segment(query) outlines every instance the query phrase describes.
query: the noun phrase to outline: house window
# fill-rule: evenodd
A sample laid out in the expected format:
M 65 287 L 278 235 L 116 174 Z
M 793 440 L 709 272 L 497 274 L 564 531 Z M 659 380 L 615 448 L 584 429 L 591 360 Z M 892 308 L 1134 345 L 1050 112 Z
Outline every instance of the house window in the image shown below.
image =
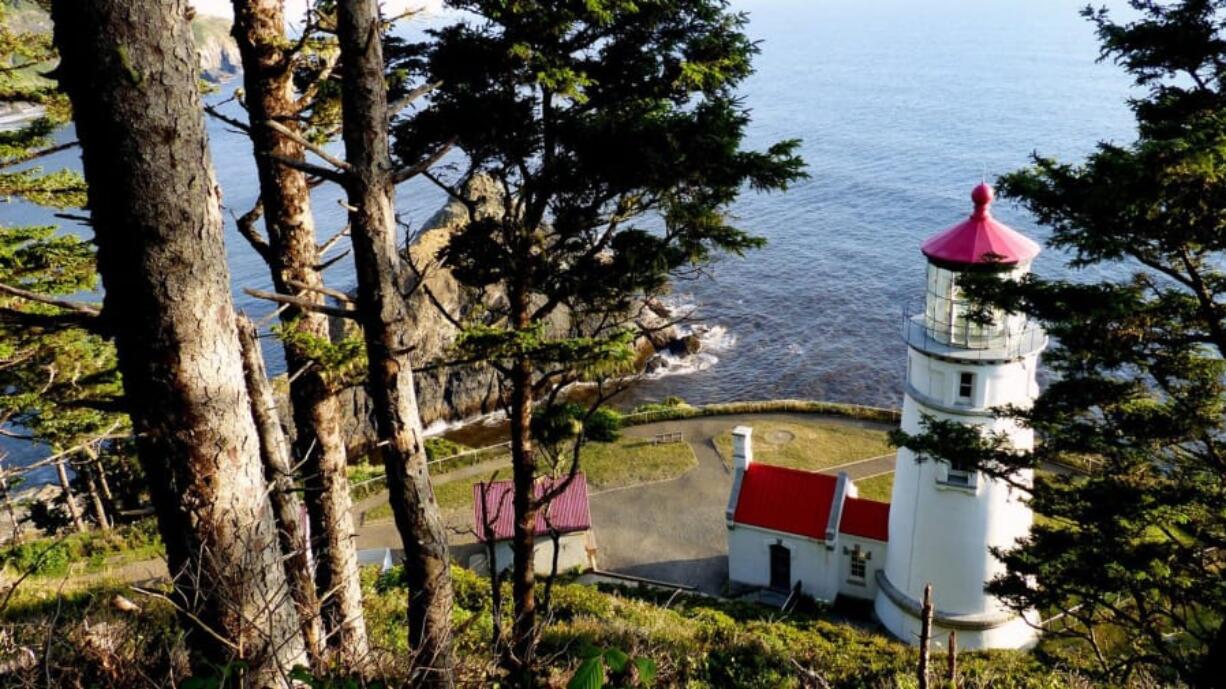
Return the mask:
M 871 553 L 864 552 L 858 544 L 852 548 L 844 548 L 843 551 L 850 556 L 850 560 L 848 582 L 853 584 L 860 585 L 864 585 L 867 575 L 867 562 L 871 557 Z
M 975 374 L 971 372 L 961 372 L 959 375 L 958 394 L 957 398 L 960 403 L 968 404 L 973 403 L 975 383 Z

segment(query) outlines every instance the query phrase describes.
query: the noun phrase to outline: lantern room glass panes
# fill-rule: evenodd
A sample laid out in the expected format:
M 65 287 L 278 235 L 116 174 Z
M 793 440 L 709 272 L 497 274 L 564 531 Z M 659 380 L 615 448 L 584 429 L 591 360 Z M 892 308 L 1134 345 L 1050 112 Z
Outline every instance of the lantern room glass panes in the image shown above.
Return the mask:
M 963 299 L 957 282 L 960 273 L 929 263 L 927 275 L 927 290 L 925 304 L 925 327 L 931 337 L 939 343 L 978 349 L 998 346 L 1004 341 L 1009 321 L 1003 314 L 997 314 L 992 324 L 980 324 L 969 319 L 970 304 Z

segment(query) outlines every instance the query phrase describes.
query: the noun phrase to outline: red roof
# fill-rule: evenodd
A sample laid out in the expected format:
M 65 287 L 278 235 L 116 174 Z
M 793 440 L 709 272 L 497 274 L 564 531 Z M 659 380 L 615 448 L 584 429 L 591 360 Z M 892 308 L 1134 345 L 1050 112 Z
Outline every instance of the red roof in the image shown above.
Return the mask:
M 890 504 L 871 500 L 856 498 L 847 498 L 844 502 L 843 511 L 839 528 L 839 532 L 884 542 L 888 541 L 888 523 Z
M 1032 260 L 1040 251 L 1040 246 L 1032 240 L 993 218 L 990 213 L 990 205 L 995 193 L 990 185 L 982 183 L 971 192 L 975 210 L 968 219 L 926 240 L 921 247 L 922 252 L 931 259 L 948 263 L 968 265 L 988 263 L 999 263 L 1011 265 Z
M 584 474 L 580 473 L 543 509 L 538 511 L 535 532 L 537 536 L 547 534 L 550 526 L 562 533 L 588 530 L 591 526 L 591 520 L 587 486 Z M 511 539 L 514 532 L 514 518 L 512 502 L 514 491 L 512 481 L 506 480 L 486 484 L 479 482 L 473 485 L 474 507 L 474 524 L 481 525 L 485 523 L 482 494 L 485 487 L 485 502 L 493 521 L 494 540 Z M 548 490 L 564 482 L 565 478 L 539 478 L 535 485 L 535 495 L 539 498 Z M 485 540 L 483 529 L 479 525 L 477 529 L 481 541 Z
M 734 522 L 824 540 L 837 481 L 834 476 L 769 465 L 753 463 L 749 466 L 742 480 L 734 517 Z

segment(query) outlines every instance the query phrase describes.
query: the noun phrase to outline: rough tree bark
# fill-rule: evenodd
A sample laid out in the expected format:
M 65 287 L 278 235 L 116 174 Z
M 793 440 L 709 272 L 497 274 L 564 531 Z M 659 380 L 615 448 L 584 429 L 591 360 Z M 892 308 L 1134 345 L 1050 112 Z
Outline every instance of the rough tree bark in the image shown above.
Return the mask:
M 269 497 L 276 521 L 291 595 L 296 603 L 307 653 L 314 668 L 322 667 L 325 636 L 320 611 L 320 605 L 311 572 L 310 548 L 301 521 L 302 504 L 297 497 L 290 460 L 290 450 L 278 417 L 277 403 L 266 373 L 255 324 L 240 314 L 237 324 L 242 350 L 244 374 L 251 401 L 252 414 L 260 439 L 260 451 L 266 479 L 269 484 Z
M 267 246 L 261 253 L 269 265 L 275 291 L 322 303 L 319 291 L 298 288 L 293 285 L 323 286 L 308 184 L 302 172 L 276 162 L 272 156 L 293 160 L 304 160 L 304 146 L 265 124 L 273 120 L 296 133 L 298 107 L 295 99 L 282 0 L 233 0 L 235 19 L 233 30 L 244 68 L 245 100 L 260 187 Z M 360 585 L 345 444 L 341 429 L 340 408 L 326 375 L 299 346 L 287 341 L 285 348 L 286 364 L 291 373 L 290 398 L 296 431 L 294 449 L 307 483 L 305 497 L 312 523 L 313 545 L 319 564 L 316 577 L 330 634 L 344 663 L 351 668 L 364 662 L 369 652 Z M 319 341 L 329 340 L 329 320 L 322 314 L 289 306 L 281 312 L 281 323 Z
M 535 492 L 535 484 L 537 469 L 536 455 L 531 434 L 531 423 L 534 401 L 532 395 L 532 365 L 527 359 L 514 362 L 511 378 L 510 423 L 514 494 L 513 499 L 515 519 L 512 543 L 513 555 L 512 588 L 514 608 L 509 664 L 520 673 L 531 673 L 536 637 L 535 564 L 535 530 L 538 507 Z M 511 295 L 516 328 L 526 329 L 530 324 L 530 307 L 525 290 L 514 290 Z
M 388 141 L 388 114 L 378 7 L 374 0 L 343 0 L 339 2 L 337 32 L 341 50 L 343 139 L 350 170 L 346 176 L 349 215 L 358 286 L 358 307 L 368 358 L 368 387 L 374 403 L 377 433 L 385 463 L 391 506 L 405 549 L 405 571 L 410 593 L 408 616 L 410 644 L 416 654 L 415 663 L 422 680 L 437 687 L 453 685 L 450 618 L 453 601 L 446 534 L 427 470 L 422 431 L 412 373 L 406 305 L 402 295 L 393 206 L 393 170 Z
M 203 660 L 216 663 L 244 660 L 249 686 L 285 686 L 284 671 L 306 661 L 298 616 L 287 589 L 243 372 L 223 240 L 219 192 L 212 169 L 197 80 L 198 64 L 186 0 L 132 3 L 121 0 L 56 0 L 52 5 L 55 43 L 63 60 L 56 73 L 72 102 L 98 253 L 98 269 L 105 287 L 104 318 L 115 339 L 126 399 L 176 587 L 176 600 L 193 622 L 189 642 Z

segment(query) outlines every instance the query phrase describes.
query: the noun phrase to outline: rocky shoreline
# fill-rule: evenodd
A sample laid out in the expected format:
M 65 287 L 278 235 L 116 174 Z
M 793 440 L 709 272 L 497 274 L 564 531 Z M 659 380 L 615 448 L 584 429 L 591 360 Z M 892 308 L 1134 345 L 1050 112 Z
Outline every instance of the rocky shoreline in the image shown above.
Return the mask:
M 494 371 L 483 363 L 421 369 L 415 376 L 423 425 L 439 427 L 491 414 L 500 409 L 498 378 Z M 414 289 L 416 280 L 412 278 L 403 290 L 409 294 L 409 309 L 412 329 L 417 335 L 414 347 L 416 365 L 445 361 L 452 343 L 459 331 L 440 311 L 428 294 L 452 314 L 463 314 L 478 306 L 469 299 L 461 286 L 445 267 L 435 267 L 424 271 L 424 288 Z M 649 374 L 657 369 L 662 355 L 674 358 L 696 355 L 703 343 L 697 334 L 683 331 L 673 324 L 677 314 L 668 305 L 652 300 L 642 304 L 634 319 L 641 333 L 636 342 L 638 370 Z M 417 267 L 427 266 L 452 233 L 467 220 L 467 209 L 454 199 L 445 205 L 428 220 L 409 249 L 409 260 Z M 344 425 L 352 455 L 361 456 L 374 441 L 373 406 L 363 387 L 353 387 L 341 393 L 340 398 L 345 414 Z M 565 314 L 559 314 L 552 326 L 555 335 L 561 336 L 566 331 Z M 334 335 L 340 336 L 342 324 L 336 323 Z

